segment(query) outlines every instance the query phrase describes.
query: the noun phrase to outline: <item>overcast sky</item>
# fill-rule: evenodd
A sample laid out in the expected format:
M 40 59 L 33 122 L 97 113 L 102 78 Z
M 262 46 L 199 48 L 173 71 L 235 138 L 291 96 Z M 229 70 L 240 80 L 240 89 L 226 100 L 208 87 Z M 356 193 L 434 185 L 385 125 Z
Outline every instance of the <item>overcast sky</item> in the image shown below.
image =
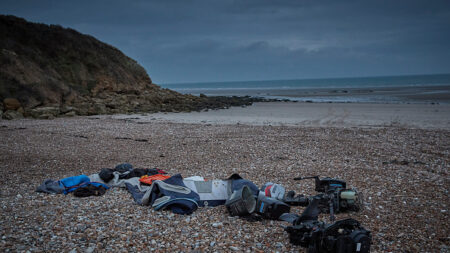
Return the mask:
M 132 58 L 136 59 L 147 71 L 155 83 L 291 79 L 441 73 L 450 73 L 450 1 L 381 0 L 371 1 L 351 1 L 333 0 L 329 1 L 273 0 L 210 0 L 200 1 L 182 0 L 140 1 L 136 0 L 124 1 L 113 0 L 97 1 L 2 0 L 0 4 L 0 13 L 15 15 L 31 21 L 70 27 L 116 47 Z

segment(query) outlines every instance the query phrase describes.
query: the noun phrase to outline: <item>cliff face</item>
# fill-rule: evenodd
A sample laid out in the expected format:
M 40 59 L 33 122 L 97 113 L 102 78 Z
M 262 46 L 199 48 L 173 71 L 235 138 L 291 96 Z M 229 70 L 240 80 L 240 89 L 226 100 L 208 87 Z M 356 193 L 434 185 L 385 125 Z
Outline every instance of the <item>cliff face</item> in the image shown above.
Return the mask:
M 91 36 L 84 35 L 72 29 L 62 28 L 61 26 L 32 23 L 18 17 L 0 15 L 0 98 L 4 103 L 0 109 L 6 112 L 13 98 L 21 104 L 16 110 L 24 115 L 45 118 L 64 114 L 71 115 L 83 115 L 117 113 L 144 111 L 186 111 L 195 109 L 203 102 L 204 98 L 180 94 L 171 90 L 163 89 L 153 83 L 143 68 L 138 63 L 110 45 L 101 42 Z

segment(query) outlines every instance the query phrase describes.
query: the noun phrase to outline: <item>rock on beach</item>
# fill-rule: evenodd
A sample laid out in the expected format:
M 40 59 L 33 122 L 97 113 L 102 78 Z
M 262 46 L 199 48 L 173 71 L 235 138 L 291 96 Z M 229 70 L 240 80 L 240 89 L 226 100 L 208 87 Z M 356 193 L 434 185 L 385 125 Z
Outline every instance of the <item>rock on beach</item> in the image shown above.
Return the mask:
M 365 195 L 362 212 L 336 215 L 338 219 L 349 217 L 359 220 L 373 235 L 372 252 L 426 251 L 431 252 L 447 251 L 449 246 L 448 185 L 449 144 L 450 132 L 446 130 L 411 129 L 398 127 L 366 128 L 229 125 L 168 123 L 155 120 L 146 123 L 103 117 L 75 117 L 50 120 L 30 120 L 2 121 L 0 129 L 0 154 L 2 177 L 0 188 L 0 251 L 101 252 L 133 251 L 138 252 L 158 251 L 163 252 L 226 252 L 233 251 L 280 252 L 306 252 L 303 248 L 290 244 L 287 233 L 279 226 L 287 223 L 266 220 L 253 222 L 229 216 L 225 207 L 202 207 L 189 216 L 175 215 L 166 211 L 155 211 L 147 207 L 136 205 L 126 189 L 113 188 L 101 197 L 77 198 L 72 195 L 51 195 L 35 193 L 35 188 L 46 178 L 58 179 L 76 175 L 97 173 L 103 168 L 126 162 L 132 163 L 135 167 L 150 168 L 157 167 L 171 174 L 181 173 L 184 177 L 201 176 L 208 179 L 225 178 L 236 172 L 260 186 L 267 182 L 281 183 L 286 189 L 309 195 L 314 193 L 313 181 L 294 181 L 293 177 L 317 175 L 342 178 Z M 303 207 L 293 207 L 292 212 L 301 214 Z M 388 161 L 408 161 L 407 165 Z M 320 219 L 328 219 L 326 215 L 321 215 Z M 136 139 L 149 140 L 142 143 Z

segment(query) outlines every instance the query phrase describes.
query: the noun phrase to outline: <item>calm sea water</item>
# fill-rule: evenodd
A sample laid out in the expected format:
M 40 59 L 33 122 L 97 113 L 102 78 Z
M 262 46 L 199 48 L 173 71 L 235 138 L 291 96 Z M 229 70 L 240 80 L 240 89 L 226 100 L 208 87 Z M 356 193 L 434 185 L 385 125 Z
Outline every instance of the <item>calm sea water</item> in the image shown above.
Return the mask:
M 287 98 L 292 100 L 318 102 L 362 102 L 399 103 L 403 102 L 422 103 L 435 102 L 446 103 L 450 103 L 450 74 L 441 74 L 437 75 L 423 75 L 347 78 L 312 79 L 290 80 L 250 81 L 194 83 L 161 84 L 162 88 L 167 88 L 175 90 L 181 93 L 198 95 L 202 93 L 209 96 L 216 96 L 220 95 L 229 96 L 246 96 L 244 95 L 272 98 Z

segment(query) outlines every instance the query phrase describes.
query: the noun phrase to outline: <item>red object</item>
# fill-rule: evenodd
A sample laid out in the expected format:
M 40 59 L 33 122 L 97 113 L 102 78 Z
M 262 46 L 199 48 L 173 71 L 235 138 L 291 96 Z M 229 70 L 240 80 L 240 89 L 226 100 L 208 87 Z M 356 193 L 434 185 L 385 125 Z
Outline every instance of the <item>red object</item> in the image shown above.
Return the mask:
M 148 175 L 142 176 L 139 180 L 140 182 L 146 184 L 151 185 L 154 180 L 164 180 L 170 177 L 171 176 L 159 174 L 155 174 L 157 175 L 147 176 Z
M 168 173 L 163 170 L 159 169 L 156 170 L 160 173 L 158 174 L 166 174 Z
M 273 185 L 268 185 L 270 186 L 266 187 L 265 191 L 265 195 L 268 197 L 271 197 L 271 194 L 270 189 L 271 189 Z

